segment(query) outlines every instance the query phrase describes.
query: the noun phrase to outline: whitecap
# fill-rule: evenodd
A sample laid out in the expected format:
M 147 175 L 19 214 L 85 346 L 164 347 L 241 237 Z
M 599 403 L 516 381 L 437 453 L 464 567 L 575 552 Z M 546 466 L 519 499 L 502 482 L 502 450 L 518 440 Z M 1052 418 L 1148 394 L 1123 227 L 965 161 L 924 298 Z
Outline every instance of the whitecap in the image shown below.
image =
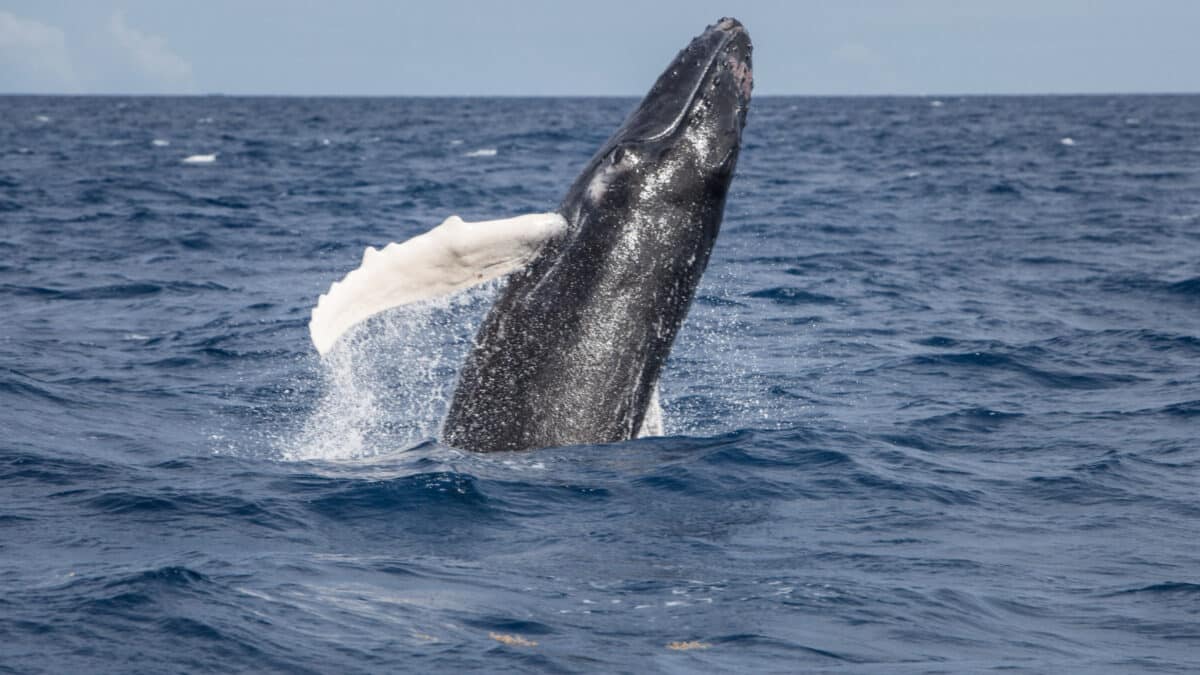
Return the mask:
M 461 139 L 453 139 L 448 143 L 452 146 L 456 146 L 461 145 L 465 142 Z
M 466 153 L 466 157 L 493 157 L 497 155 L 498 151 L 496 148 L 482 148 Z
M 217 153 L 210 154 L 203 154 L 191 155 L 182 160 L 184 164 L 210 164 L 216 162 Z
M 1075 140 L 1069 137 L 1065 137 L 1060 140 L 1060 144 L 1067 146 L 1072 146 L 1076 145 Z
M 930 106 L 933 107 L 938 108 L 936 107 L 941 107 L 945 104 L 940 100 L 934 100 L 930 102 Z
M 165 147 L 170 145 L 170 141 L 166 139 L 156 138 L 150 143 L 155 147 Z

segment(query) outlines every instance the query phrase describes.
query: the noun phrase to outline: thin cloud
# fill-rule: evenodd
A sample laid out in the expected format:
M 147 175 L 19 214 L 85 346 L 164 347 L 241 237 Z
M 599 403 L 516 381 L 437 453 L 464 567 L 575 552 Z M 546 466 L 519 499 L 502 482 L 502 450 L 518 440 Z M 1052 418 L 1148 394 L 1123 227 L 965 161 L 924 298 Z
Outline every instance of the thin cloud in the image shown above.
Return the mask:
M 118 10 L 111 15 L 107 25 L 108 33 L 143 79 L 155 89 L 168 92 L 193 92 L 195 88 L 191 65 L 171 49 L 164 38 L 160 36 L 147 34 L 131 26 L 126 22 L 124 13 Z
M 15 93 L 75 93 L 81 90 L 77 76 L 68 51 L 64 32 L 57 27 L 17 16 L 9 12 L 0 10 L 0 91 Z

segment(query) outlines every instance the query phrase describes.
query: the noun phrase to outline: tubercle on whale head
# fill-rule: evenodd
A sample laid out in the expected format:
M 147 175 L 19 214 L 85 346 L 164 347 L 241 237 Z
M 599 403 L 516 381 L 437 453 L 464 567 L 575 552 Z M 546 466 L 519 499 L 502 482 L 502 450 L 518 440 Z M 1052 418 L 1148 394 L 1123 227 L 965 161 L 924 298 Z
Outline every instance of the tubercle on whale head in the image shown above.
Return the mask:
M 753 48 L 744 25 L 732 17 L 723 17 L 712 27 L 728 33 L 736 39 L 745 39 L 744 50 L 730 50 L 727 54 L 725 66 L 733 77 L 739 93 L 739 102 L 743 111 L 748 107 L 751 97 L 753 85 L 752 52 Z

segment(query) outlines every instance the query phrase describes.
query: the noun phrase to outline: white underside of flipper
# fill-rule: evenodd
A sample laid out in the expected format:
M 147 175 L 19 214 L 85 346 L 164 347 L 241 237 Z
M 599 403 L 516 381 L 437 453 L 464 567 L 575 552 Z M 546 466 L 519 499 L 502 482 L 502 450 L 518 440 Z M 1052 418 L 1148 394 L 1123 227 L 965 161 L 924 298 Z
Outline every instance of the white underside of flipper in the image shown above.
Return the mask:
M 507 219 L 469 223 L 454 215 L 432 230 L 401 243 L 390 243 L 381 250 L 370 247 L 366 249 L 361 266 L 333 284 L 327 293 L 320 296 L 309 323 L 310 335 L 319 353 L 323 355 L 329 352 L 340 337 L 360 322 L 387 309 L 452 293 L 509 273 L 529 263 L 547 241 L 561 235 L 566 229 L 566 221 L 558 213 L 540 213 Z
M 660 404 L 659 386 L 656 384 L 652 391 L 652 395 L 647 407 L 640 430 L 637 435 L 638 438 L 649 437 L 663 436 L 665 432 L 664 428 L 663 411 Z

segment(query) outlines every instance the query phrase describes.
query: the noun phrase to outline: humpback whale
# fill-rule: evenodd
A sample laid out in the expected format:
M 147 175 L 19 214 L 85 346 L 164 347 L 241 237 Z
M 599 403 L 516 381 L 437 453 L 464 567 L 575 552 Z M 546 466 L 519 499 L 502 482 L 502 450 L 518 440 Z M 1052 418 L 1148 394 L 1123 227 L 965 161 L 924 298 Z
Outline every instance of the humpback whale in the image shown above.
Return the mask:
M 555 212 L 471 224 L 453 216 L 429 232 L 380 250 L 367 248 L 362 264 L 320 297 L 309 325 L 315 347 L 325 355 L 352 326 L 385 309 L 446 294 L 507 274 L 508 280 L 483 321 L 459 377 L 442 431 L 443 443 L 475 451 L 506 451 L 619 441 L 662 431 L 656 391 L 661 370 L 690 306 L 719 230 L 740 147 L 752 88 L 751 43 L 746 29 L 735 19 L 723 18 L 692 40 L 665 69 L 640 104 L 583 168 Z

